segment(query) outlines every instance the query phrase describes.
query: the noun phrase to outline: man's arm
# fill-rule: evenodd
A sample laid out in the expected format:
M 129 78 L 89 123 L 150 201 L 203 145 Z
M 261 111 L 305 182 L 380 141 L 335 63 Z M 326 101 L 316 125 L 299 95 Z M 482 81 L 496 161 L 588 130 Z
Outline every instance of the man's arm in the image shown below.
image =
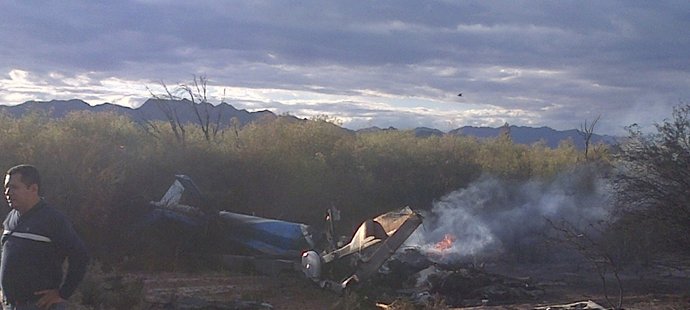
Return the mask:
M 89 260 L 89 256 L 86 248 L 83 242 L 69 222 L 65 220 L 62 230 L 64 243 L 62 248 L 67 259 L 68 264 L 65 278 L 61 286 L 58 291 L 61 298 L 67 300 L 74 292 L 84 277 Z

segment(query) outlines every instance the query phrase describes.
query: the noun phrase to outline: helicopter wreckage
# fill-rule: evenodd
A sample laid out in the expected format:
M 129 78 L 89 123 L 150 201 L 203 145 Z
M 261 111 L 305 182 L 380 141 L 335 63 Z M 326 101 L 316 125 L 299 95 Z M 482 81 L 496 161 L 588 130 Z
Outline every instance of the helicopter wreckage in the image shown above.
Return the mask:
M 408 207 L 388 212 L 362 222 L 353 235 L 348 237 L 335 237 L 334 222 L 339 220 L 339 211 L 328 208 L 324 232 L 306 224 L 212 209 L 204 203 L 204 197 L 192 179 L 185 175 L 176 175 L 173 183 L 160 200 L 151 202 L 136 230 L 142 240 L 147 234 L 155 231 L 161 236 L 178 241 L 178 247 L 197 254 L 220 254 L 221 260 L 228 268 L 242 270 L 250 264 L 256 272 L 272 275 L 283 271 L 298 272 L 322 288 L 341 293 L 360 284 L 373 295 L 402 297 L 418 304 L 427 304 L 439 295 L 448 306 L 473 306 L 511 304 L 517 301 L 534 301 L 544 294 L 543 286 L 535 284 L 532 279 L 516 278 L 488 272 L 481 267 L 452 260 L 451 250 L 455 245 L 455 236 L 448 234 L 425 250 L 417 246 L 403 245 L 422 223 L 422 216 Z M 181 204 L 183 193 L 192 196 L 195 206 Z M 595 307 L 580 308 L 582 302 L 561 309 L 602 309 Z
M 231 263 L 241 262 L 245 263 L 264 264 L 260 268 L 265 268 L 268 261 L 272 267 L 277 264 L 301 271 L 308 278 L 324 288 L 339 292 L 352 285 L 370 278 L 400 247 L 422 222 L 422 217 L 408 207 L 382 214 L 374 218 L 365 220 L 347 242 L 337 242 L 333 234 L 333 222 L 339 218 L 339 211 L 329 208 L 327 219 L 329 229 L 324 233 L 317 233 L 313 227 L 304 224 L 237 213 L 224 210 L 214 210 L 204 206 L 191 206 L 180 203 L 183 193 L 187 192 L 203 202 L 203 195 L 190 177 L 185 175 L 176 175 L 175 180 L 160 200 L 150 202 L 150 209 L 139 225 L 139 229 L 150 229 L 154 227 L 163 227 L 169 229 L 165 234 L 178 236 L 187 240 L 194 245 L 207 244 L 213 252 L 221 253 L 226 262 Z M 328 242 L 320 242 L 322 234 Z

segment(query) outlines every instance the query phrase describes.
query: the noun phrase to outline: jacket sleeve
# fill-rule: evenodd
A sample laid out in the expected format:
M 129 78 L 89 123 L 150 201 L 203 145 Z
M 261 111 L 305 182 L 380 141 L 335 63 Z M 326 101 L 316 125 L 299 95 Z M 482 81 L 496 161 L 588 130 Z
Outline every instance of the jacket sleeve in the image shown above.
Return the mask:
M 83 279 L 87 270 L 87 266 L 89 261 L 89 256 L 86 248 L 83 242 L 74 229 L 69 221 L 65 217 L 60 226 L 59 233 L 61 242 L 59 243 L 60 250 L 66 257 L 68 263 L 65 277 L 63 282 L 59 289 L 60 296 L 64 299 L 68 299 L 75 291 L 79 284 Z

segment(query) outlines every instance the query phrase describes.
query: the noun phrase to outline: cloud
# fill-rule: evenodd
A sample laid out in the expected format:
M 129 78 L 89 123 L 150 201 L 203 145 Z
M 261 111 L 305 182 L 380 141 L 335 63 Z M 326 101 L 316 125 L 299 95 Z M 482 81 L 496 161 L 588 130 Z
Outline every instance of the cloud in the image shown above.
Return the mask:
M 690 21 L 685 13 L 690 5 L 684 2 L 610 1 L 580 2 L 430 1 L 363 2 L 307 1 L 298 3 L 267 1 L 180 1 L 166 0 L 91 2 L 69 0 L 38 5 L 23 1 L 4 3 L 0 15 L 0 73 L 4 76 L 24 72 L 30 77 L 23 81 L 5 77 L 0 95 L 3 104 L 16 104 L 25 99 L 56 99 L 49 96 L 77 98 L 88 95 L 90 101 L 111 101 L 131 105 L 147 96 L 146 85 L 173 84 L 190 81 L 194 75 L 204 75 L 219 89 L 241 89 L 246 93 L 265 93 L 260 98 L 228 97 L 228 102 L 251 102 L 252 108 L 278 110 L 299 106 L 298 101 L 310 108 L 289 110 L 295 114 L 332 113 L 359 126 L 368 123 L 401 128 L 419 125 L 501 125 L 504 121 L 517 125 L 541 125 L 561 129 L 577 128 L 581 122 L 601 115 L 600 130 L 609 133 L 622 133 L 622 127 L 632 122 L 649 124 L 669 116 L 673 106 L 690 98 Z M 305 96 L 283 99 L 289 93 Z M 331 102 L 349 102 L 338 107 Z
M 57 72 L 49 72 L 43 75 L 15 69 L 9 72 L 8 76 L 0 79 L 0 88 L 13 90 L 9 92 L 0 92 L 0 102 L 16 104 L 31 100 L 38 100 L 47 101 L 55 99 L 65 100 L 79 98 L 93 105 L 101 104 L 107 102 L 130 107 L 135 107 L 142 104 L 150 95 L 144 82 L 124 80 L 113 77 L 105 77 L 98 74 L 89 74 L 67 75 Z

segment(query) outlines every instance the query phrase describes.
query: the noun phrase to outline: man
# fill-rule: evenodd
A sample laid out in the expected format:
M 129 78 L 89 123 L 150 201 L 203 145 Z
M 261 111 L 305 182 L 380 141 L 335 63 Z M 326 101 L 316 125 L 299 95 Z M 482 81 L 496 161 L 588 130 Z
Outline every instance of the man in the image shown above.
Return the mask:
M 5 197 L 11 209 L 3 224 L 4 230 L 2 237 L 2 254 L 0 266 L 0 288 L 3 294 L 4 308 L 14 310 L 49 309 L 66 309 L 67 305 L 66 301 L 73 293 L 84 276 L 89 258 L 85 246 L 66 217 L 46 203 L 39 194 L 40 188 L 40 177 L 37 169 L 30 165 L 19 165 L 8 170 L 5 179 Z M 66 258 L 68 265 L 64 279 L 62 266 Z

